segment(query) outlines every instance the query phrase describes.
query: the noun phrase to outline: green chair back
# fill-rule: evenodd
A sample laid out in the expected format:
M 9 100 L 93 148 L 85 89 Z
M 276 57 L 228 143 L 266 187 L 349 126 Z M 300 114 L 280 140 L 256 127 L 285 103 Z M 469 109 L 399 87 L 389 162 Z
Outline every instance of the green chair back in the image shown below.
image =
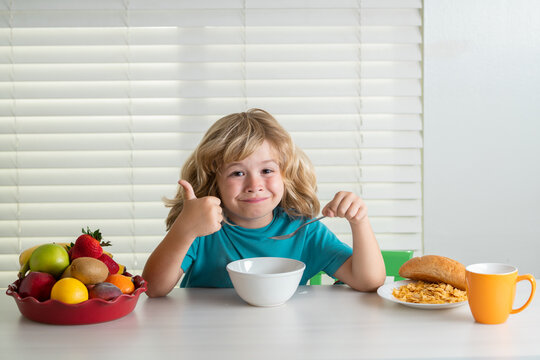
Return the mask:
M 407 261 L 413 257 L 413 250 L 383 250 L 381 251 L 386 269 L 386 276 L 393 276 L 395 281 L 403 280 L 403 278 L 399 276 L 399 268 Z M 309 282 L 310 285 L 322 285 L 322 275 L 325 273 L 321 271 L 310 279 Z
M 399 276 L 399 270 L 402 265 L 413 257 L 413 250 L 401 250 L 397 251 L 393 250 L 382 250 L 382 254 L 386 269 L 386 276 L 393 276 L 395 281 L 403 280 L 404 278 Z
M 309 285 L 321 285 L 322 283 L 322 276 L 324 273 L 325 272 L 321 271 L 320 272 L 313 276 L 309 281 Z

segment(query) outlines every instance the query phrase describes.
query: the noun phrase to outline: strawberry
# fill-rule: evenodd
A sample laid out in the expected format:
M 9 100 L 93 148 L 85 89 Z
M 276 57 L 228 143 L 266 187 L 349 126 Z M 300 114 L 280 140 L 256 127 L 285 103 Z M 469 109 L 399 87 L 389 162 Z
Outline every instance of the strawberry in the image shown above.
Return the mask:
M 107 246 L 111 244 L 108 242 L 101 242 L 101 234 L 98 230 L 91 232 L 88 227 L 87 230 L 82 230 L 83 234 L 77 238 L 75 244 L 71 247 L 69 251 L 71 260 L 81 257 L 86 257 L 99 258 L 103 253 L 102 246 Z
M 106 264 L 107 266 L 110 274 L 114 274 L 118 273 L 119 269 L 119 265 L 108 255 L 104 253 L 97 259 Z

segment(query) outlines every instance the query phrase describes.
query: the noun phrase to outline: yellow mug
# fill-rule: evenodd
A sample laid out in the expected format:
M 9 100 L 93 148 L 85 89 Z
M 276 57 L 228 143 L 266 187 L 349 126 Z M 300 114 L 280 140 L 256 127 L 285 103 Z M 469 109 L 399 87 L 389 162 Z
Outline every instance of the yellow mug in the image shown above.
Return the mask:
M 504 323 L 511 314 L 515 314 L 525 309 L 530 303 L 534 295 L 536 288 L 536 283 L 534 278 L 531 274 L 519 275 L 516 267 L 510 265 L 494 263 L 480 263 L 466 266 L 466 279 L 468 302 L 473 316 L 477 322 L 487 324 L 497 324 Z M 522 307 L 513 310 L 513 306 L 515 295 L 517 282 L 525 280 L 531 282 L 531 292 L 528 299 Z

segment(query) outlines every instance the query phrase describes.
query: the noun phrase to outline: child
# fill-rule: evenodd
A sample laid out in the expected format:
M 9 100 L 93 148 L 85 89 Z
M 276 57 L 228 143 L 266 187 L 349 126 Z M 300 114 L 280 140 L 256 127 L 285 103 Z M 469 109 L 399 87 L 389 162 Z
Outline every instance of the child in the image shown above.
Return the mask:
M 320 206 L 316 194 L 316 180 L 313 166 L 305 154 L 293 144 L 291 137 L 269 113 L 258 108 L 225 116 L 212 125 L 183 167 L 176 198 L 167 201 L 171 209 L 166 221 L 168 233 L 148 259 L 142 275 L 148 282 L 147 294 L 151 297 L 168 295 L 185 272 L 181 287 L 233 287 L 225 267 L 229 262 L 243 258 L 269 256 L 293 258 L 304 262 L 306 266 L 300 285 L 322 270 L 359 291 L 373 291 L 385 281 L 385 269 L 381 253 L 367 216 L 367 209 L 362 199 L 350 192 L 338 192 L 321 212 L 328 217 L 342 217 L 349 221 L 353 238 L 353 249 L 340 241 L 322 222 L 316 222 L 305 227 L 289 240 L 273 240 L 268 237 L 290 233 L 302 224 L 318 214 Z

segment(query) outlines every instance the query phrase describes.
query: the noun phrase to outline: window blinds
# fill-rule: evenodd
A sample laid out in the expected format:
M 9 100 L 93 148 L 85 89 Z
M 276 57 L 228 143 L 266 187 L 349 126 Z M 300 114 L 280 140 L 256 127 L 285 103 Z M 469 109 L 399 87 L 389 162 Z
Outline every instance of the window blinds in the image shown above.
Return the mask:
M 98 228 L 113 245 L 110 251 L 134 273 L 140 273 L 148 255 L 165 235 L 164 220 L 168 212 L 160 199 L 174 195 L 181 166 L 212 122 L 223 116 L 253 107 L 263 108 L 274 115 L 312 159 L 317 169 L 320 199 L 323 206 L 338 190 L 353 190 L 366 200 L 373 226 L 383 249 L 421 249 L 422 243 L 422 12 L 420 0 L 309 1 L 215 0 L 190 1 L 166 0 L 85 1 L 79 0 L 17 1 L 0 2 L 0 288 L 16 279 L 18 252 L 36 243 L 74 241 L 83 227 Z M 352 242 L 347 221 L 328 219 L 327 224 L 346 242 Z

